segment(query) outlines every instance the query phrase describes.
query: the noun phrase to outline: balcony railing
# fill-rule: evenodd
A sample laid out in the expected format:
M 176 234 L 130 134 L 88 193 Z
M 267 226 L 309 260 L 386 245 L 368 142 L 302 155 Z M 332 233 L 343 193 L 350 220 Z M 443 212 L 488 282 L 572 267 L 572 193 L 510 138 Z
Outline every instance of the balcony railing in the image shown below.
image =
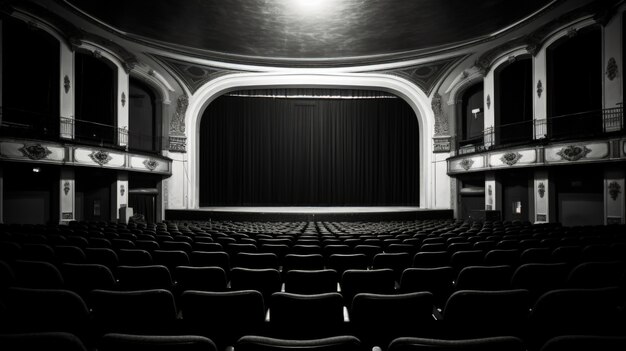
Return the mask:
M 69 141 L 73 140 L 80 143 L 145 152 L 160 152 L 167 143 L 167 137 L 160 137 L 139 132 L 130 132 L 125 128 L 94 122 L 70 118 L 52 116 L 18 110 L 11 111 L 14 118 L 4 118 L 0 126 L 0 136 L 24 138 L 31 138 L 54 141 Z
M 603 136 L 624 132 L 623 107 L 619 107 L 550 117 L 546 119 L 536 119 L 491 127 L 484 129 L 482 138 L 478 137 L 464 140 L 458 140 L 458 144 L 453 138 L 453 145 L 457 145 L 457 154 L 465 154 L 484 151 L 502 147 L 509 147 L 518 144 L 527 144 L 535 142 L 544 142 L 548 140 L 563 140 Z

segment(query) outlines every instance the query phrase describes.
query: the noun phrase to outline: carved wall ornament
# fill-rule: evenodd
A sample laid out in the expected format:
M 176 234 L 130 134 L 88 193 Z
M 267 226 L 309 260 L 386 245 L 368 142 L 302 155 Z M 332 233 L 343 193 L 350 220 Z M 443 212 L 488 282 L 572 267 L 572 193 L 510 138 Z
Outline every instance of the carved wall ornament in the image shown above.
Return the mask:
M 608 61 L 606 70 L 606 74 L 609 79 L 611 81 L 615 79 L 619 73 L 618 68 L 616 61 L 614 57 L 611 57 Z
M 538 185 L 538 193 L 541 199 L 542 197 L 543 199 L 545 192 L 545 184 L 542 182 L 541 181 Z
M 536 90 L 538 98 L 540 98 L 542 94 L 543 90 L 543 86 L 541 80 L 538 80 Z
M 120 187 L 120 193 L 122 197 L 124 196 L 125 192 L 125 188 L 124 184 L 121 184 Z
M 547 220 L 547 215 L 543 214 L 537 214 L 536 217 L 538 222 L 546 222 Z
M 459 164 L 461 165 L 461 167 L 467 171 L 471 168 L 474 163 L 474 161 L 475 160 L 467 158 L 469 159 L 465 159 L 461 160 Z
M 576 161 L 586 157 L 587 154 L 593 150 L 584 145 L 580 146 L 581 145 L 569 145 L 564 147 L 556 153 L 563 159 L 570 161 Z
M 152 171 L 158 167 L 159 163 L 158 161 L 151 158 L 143 161 L 144 166 L 149 170 Z
M 621 194 L 621 187 L 618 182 L 614 181 L 612 181 L 612 182 L 608 184 L 608 191 L 610 196 L 613 201 L 616 201 L 619 194 L 620 192 Z
M 186 152 L 186 137 L 180 137 L 170 136 L 169 139 L 169 151 L 174 152 Z
M 490 109 L 491 102 L 490 95 L 487 95 L 486 100 L 486 104 L 488 109 Z
M 155 75 L 155 73 L 154 69 L 149 69 L 148 74 L 148 75 L 153 76 Z
M 64 82 L 63 84 L 65 93 L 67 94 L 68 93 L 70 88 L 71 88 L 71 83 L 69 78 L 68 75 L 65 75 L 64 78 Z
M 510 166 L 511 166 L 515 164 L 521 159 L 523 155 L 517 152 L 508 152 L 503 155 L 500 159 L 502 162 Z
M 98 50 L 94 50 L 93 52 L 93 56 L 96 58 L 100 58 L 102 57 L 102 53 Z
M 32 160 L 39 160 L 45 158 L 52 153 L 48 148 L 39 144 L 24 144 L 24 146 L 19 149 L 25 156 Z
M 123 106 L 124 108 L 126 101 L 126 96 L 124 92 L 122 92 L 121 97 L 122 108 Z
M 109 154 L 108 152 L 100 150 L 96 151 L 94 151 L 88 155 L 95 162 L 101 166 L 109 162 L 112 158 Z
M 67 196 L 71 188 L 70 187 L 70 183 L 69 181 L 65 181 L 64 183 L 63 190 L 65 195 Z
M 184 135 L 185 131 L 185 115 L 188 105 L 188 98 L 185 93 L 178 98 L 177 103 L 176 110 L 170 122 L 170 134 L 180 135 Z
M 442 107 L 442 99 L 440 93 L 434 93 L 431 103 L 431 107 L 434 113 L 435 119 L 435 135 L 447 135 L 449 130 L 448 126 L 448 122 L 447 117 L 444 113 Z

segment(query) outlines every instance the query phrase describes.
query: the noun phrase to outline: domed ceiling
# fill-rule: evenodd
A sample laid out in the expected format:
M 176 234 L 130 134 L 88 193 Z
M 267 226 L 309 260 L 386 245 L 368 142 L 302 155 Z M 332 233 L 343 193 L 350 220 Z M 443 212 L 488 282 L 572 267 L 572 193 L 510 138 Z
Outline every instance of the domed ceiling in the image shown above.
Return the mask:
M 83 0 L 61 0 L 65 5 L 111 29 L 146 44 L 160 46 L 186 54 L 242 62 L 298 62 L 313 63 L 395 59 L 443 50 L 487 39 L 529 20 L 557 1 L 553 0 L 291 0 L 111 0 L 104 1 Z

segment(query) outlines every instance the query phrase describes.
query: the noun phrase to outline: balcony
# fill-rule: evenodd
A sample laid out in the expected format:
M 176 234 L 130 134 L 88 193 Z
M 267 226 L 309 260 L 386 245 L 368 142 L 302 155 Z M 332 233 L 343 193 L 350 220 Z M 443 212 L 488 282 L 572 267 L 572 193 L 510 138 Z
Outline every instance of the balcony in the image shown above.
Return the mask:
M 623 106 L 618 107 L 551 117 L 547 119 L 538 119 L 490 127 L 482 131 L 484 135 L 464 140 L 452 140 L 453 145 L 457 145 L 455 155 L 463 155 L 523 145 L 538 145 L 550 142 L 592 138 L 616 136 L 624 133 Z

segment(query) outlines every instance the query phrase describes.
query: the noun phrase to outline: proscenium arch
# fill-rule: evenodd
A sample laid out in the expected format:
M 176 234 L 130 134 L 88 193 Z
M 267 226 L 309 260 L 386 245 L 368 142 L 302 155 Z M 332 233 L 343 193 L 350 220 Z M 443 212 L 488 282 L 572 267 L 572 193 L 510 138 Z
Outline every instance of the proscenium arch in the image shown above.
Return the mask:
M 220 77 L 209 82 L 196 91 L 190 99 L 186 116 L 188 132 L 188 159 L 192 162 L 186 162 L 189 169 L 189 196 L 187 204 L 189 208 L 199 208 L 199 151 L 200 123 L 205 110 L 210 103 L 216 98 L 231 91 L 245 89 L 282 88 L 298 88 L 373 89 L 392 93 L 403 99 L 411 106 L 418 120 L 419 136 L 419 152 L 420 188 L 419 202 L 421 208 L 433 208 L 435 190 L 433 186 L 434 172 L 432 152 L 432 140 L 434 128 L 434 115 L 430 105 L 430 100 L 422 90 L 412 83 L 402 78 L 383 74 L 348 73 L 247 73 L 233 74 Z

